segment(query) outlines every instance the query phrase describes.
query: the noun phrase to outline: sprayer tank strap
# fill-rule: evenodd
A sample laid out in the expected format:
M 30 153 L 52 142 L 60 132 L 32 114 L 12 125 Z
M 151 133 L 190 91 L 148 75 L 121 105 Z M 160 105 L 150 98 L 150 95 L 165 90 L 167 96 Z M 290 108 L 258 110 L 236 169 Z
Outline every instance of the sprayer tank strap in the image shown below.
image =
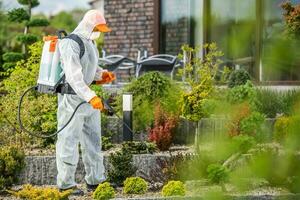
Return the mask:
M 65 38 L 74 40 L 79 46 L 80 50 L 80 53 L 79 58 L 81 59 L 83 56 L 85 52 L 85 48 L 84 44 L 82 40 L 78 35 L 74 34 L 71 34 L 65 37 Z
M 65 80 L 65 75 L 63 75 L 62 79 L 61 84 L 59 84 L 57 88 L 57 92 L 63 94 L 76 94 L 72 88 Z M 71 34 L 63 38 L 66 39 L 70 39 L 74 41 L 79 45 L 80 51 L 79 58 L 81 59 L 83 56 L 85 52 L 85 48 L 84 44 L 82 40 L 78 35 L 75 34 Z

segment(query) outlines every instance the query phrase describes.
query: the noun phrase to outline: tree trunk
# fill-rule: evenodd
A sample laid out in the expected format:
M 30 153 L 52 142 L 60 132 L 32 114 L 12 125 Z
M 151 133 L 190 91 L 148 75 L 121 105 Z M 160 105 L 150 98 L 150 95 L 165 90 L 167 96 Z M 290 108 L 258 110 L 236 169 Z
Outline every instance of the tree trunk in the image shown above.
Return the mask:
M 28 3 L 28 8 L 29 22 L 31 19 L 31 11 L 32 7 L 31 0 L 29 0 Z M 22 51 L 25 55 L 27 58 L 28 48 L 27 50 L 27 45 L 23 43 L 22 46 Z M 29 30 L 29 26 L 27 24 L 24 29 L 24 35 L 28 34 Z

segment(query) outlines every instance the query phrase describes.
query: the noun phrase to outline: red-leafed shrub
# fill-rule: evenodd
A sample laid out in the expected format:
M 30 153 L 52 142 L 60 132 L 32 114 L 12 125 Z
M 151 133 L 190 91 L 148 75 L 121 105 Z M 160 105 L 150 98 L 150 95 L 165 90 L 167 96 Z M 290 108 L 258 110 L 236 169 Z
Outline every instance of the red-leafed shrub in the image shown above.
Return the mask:
M 240 125 L 243 119 L 244 119 L 250 115 L 251 113 L 250 107 L 247 103 L 243 103 L 245 104 L 238 105 L 236 109 L 237 111 L 233 113 L 233 115 L 230 123 L 228 124 L 229 132 L 228 131 L 229 136 L 233 137 L 241 134 L 241 129 Z
M 148 130 L 149 136 L 149 140 L 152 142 L 156 143 L 157 147 L 162 151 L 165 151 L 169 149 L 172 143 L 173 137 L 173 131 L 178 121 L 178 118 L 173 116 L 168 115 L 167 113 L 163 111 L 160 104 L 158 104 L 155 108 L 155 119 L 153 128 L 152 128 Z

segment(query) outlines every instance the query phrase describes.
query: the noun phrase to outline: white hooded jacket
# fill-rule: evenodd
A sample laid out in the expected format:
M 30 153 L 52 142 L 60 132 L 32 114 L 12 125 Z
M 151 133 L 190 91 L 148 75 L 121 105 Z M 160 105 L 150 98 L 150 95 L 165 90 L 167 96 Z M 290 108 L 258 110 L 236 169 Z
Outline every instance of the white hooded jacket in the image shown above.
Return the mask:
M 80 50 L 79 44 L 70 39 L 63 39 L 59 44 L 59 48 L 61 55 L 62 67 L 66 77 L 66 80 L 70 85 L 79 97 L 87 102 L 89 102 L 92 98 L 96 96 L 95 92 L 90 89 L 89 86 L 93 80 L 101 80 L 103 69 L 98 67 L 98 63 L 99 53 L 96 46 L 90 36 L 100 35 L 100 32 L 93 32 L 94 27 L 99 24 L 103 23 L 103 18 L 102 20 L 96 17 L 97 10 L 89 10 L 85 15 L 83 19 L 72 33 L 78 35 L 82 40 L 84 44 L 85 48 L 85 52 L 82 58 L 79 58 Z M 96 38 L 92 37 L 94 39 Z

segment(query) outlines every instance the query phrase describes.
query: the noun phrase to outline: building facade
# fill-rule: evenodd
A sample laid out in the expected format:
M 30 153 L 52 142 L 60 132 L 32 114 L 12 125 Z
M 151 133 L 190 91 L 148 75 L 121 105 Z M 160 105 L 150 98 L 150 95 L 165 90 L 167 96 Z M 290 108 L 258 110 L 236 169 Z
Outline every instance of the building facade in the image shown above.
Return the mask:
M 109 25 L 113 30 L 113 32 L 105 36 L 105 48 L 109 54 L 121 54 L 136 59 L 138 49 L 144 48 L 148 50 L 149 54 L 166 53 L 176 55 L 180 52 L 180 49 L 183 44 L 188 44 L 192 46 L 201 46 L 206 43 L 216 42 L 219 47 L 225 54 L 223 60 L 227 65 L 248 70 L 257 81 L 268 84 L 298 84 L 300 80 L 300 45 L 292 41 L 289 42 L 283 38 L 284 27 L 283 12 L 280 6 L 284 0 L 182 0 L 103 0 L 102 8 L 97 9 L 103 9 Z M 292 3 L 299 4 L 300 0 L 292 0 Z

